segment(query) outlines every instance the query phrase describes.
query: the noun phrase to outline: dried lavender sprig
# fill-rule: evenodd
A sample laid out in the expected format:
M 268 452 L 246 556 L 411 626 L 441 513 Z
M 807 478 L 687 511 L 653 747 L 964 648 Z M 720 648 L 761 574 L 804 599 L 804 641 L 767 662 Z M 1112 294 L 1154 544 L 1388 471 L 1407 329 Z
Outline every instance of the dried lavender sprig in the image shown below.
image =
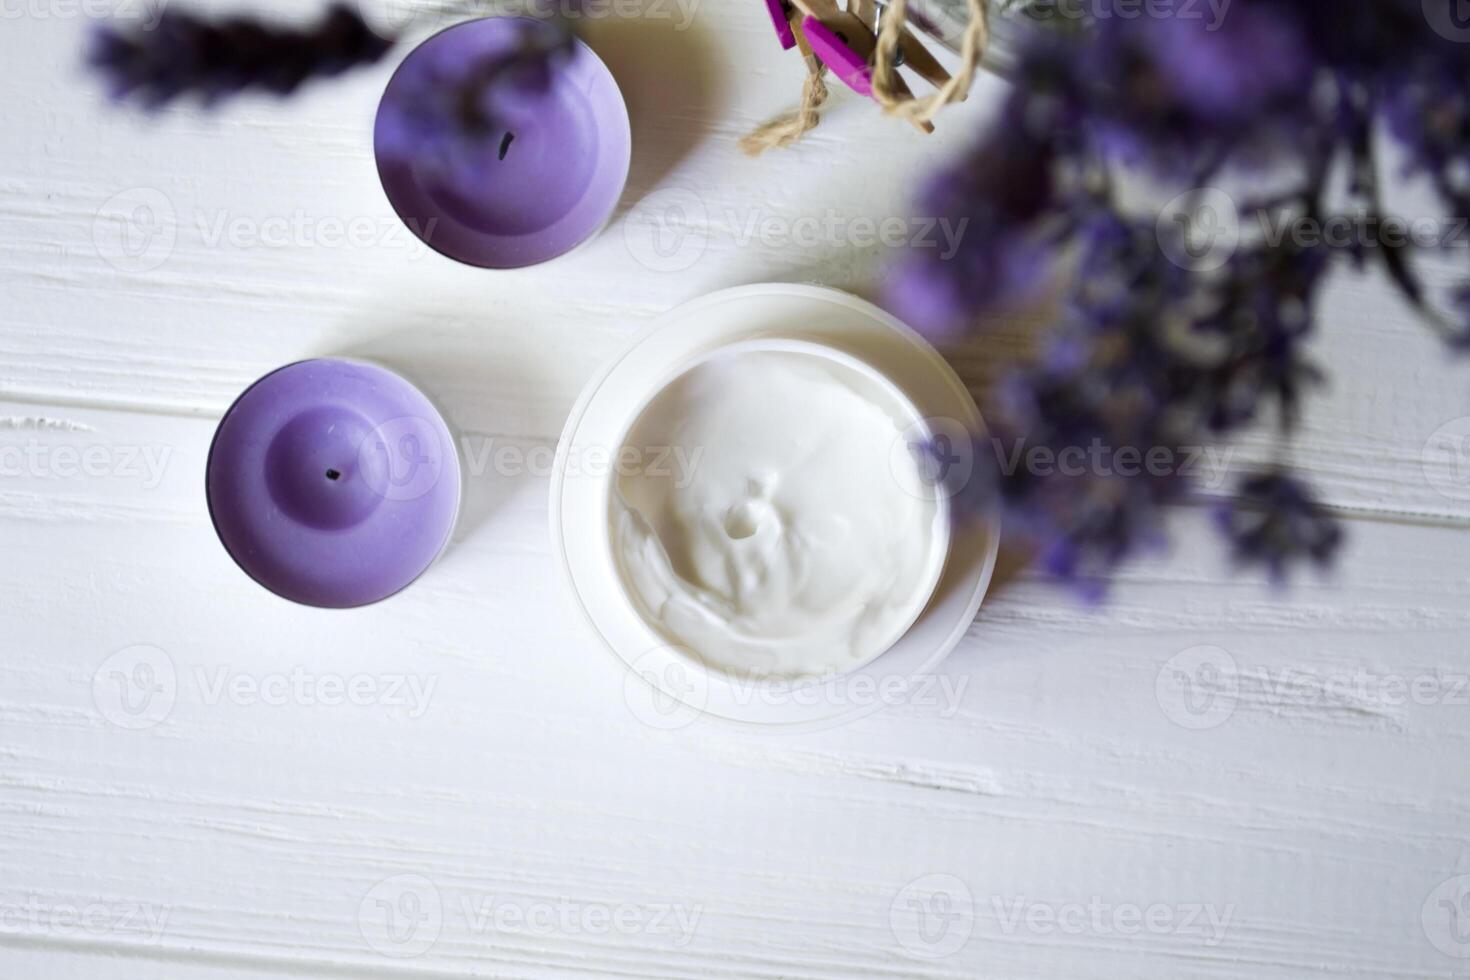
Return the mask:
M 1236 498 L 1217 509 L 1217 519 L 1223 531 L 1232 543 L 1234 559 L 1241 565 L 1264 565 L 1274 581 L 1283 582 L 1289 567 L 1296 562 L 1309 561 L 1321 567 L 1329 565 L 1342 544 L 1341 527 L 1317 501 L 1307 486 L 1283 471 L 1278 470 L 1248 477 L 1238 488 Z
M 1391 84 L 1401 56 L 1374 48 L 1386 38 L 1464 63 L 1464 56 L 1437 44 L 1401 0 L 1376 0 L 1344 31 L 1330 5 L 1313 0 L 1241 0 L 1218 33 L 1180 21 L 1113 22 L 1078 42 L 1040 44 L 1023 57 L 1016 91 L 997 128 L 964 163 L 939 179 L 926 203 L 930 213 L 968 216 L 972 233 L 952 261 L 919 256 L 899 276 L 889 297 L 906 313 L 933 328 L 979 322 L 1028 294 L 1068 254 L 1080 263 L 1063 326 L 1042 364 L 1010 379 L 989 420 L 1004 442 L 1048 449 L 1048 459 L 1094 443 L 1135 453 L 1203 445 L 1256 420 L 1273 404 L 1281 427 L 1291 426 L 1303 389 L 1320 378 L 1302 351 L 1315 325 L 1316 297 L 1333 250 L 1293 243 L 1244 243 L 1222 269 L 1199 272 L 1180 260 L 1178 242 L 1165 257 L 1164 228 L 1129 217 L 1112 197 L 1107 170 L 1122 164 L 1202 187 L 1221 168 L 1297 166 L 1305 175 L 1303 187 L 1280 200 L 1320 223 L 1323 175 L 1334 156 L 1361 151 L 1372 94 Z M 977 451 L 976 476 L 957 503 L 979 510 L 1000 506 L 1009 525 L 1031 540 L 1049 571 L 1096 596 L 1109 570 L 1162 535 L 1163 505 L 1182 498 L 1190 483 L 1179 474 L 1128 476 L 1113 472 L 1045 473 L 980 466 L 988 454 Z M 1300 555 L 1325 564 L 1336 551 L 1341 532 L 1298 480 L 1277 471 L 1247 479 L 1230 531 L 1239 557 L 1281 572 Z M 1308 82 L 1325 74 L 1337 90 L 1321 102 L 1300 97 Z M 1371 252 L 1351 243 L 1339 252 L 1361 262 Z
M 345 4 L 336 3 L 314 27 L 303 29 L 278 26 L 251 17 L 233 17 L 215 22 L 171 8 L 163 13 L 153 30 L 123 31 L 109 25 L 97 29 L 87 61 L 106 81 L 115 99 L 135 99 L 148 108 L 158 108 L 185 94 L 193 94 L 209 106 L 245 90 L 258 89 L 283 97 L 296 91 L 308 78 L 334 76 L 352 67 L 374 63 L 395 43 L 373 32 L 359 14 Z
M 425 47 L 414 54 L 400 69 L 381 107 L 376 133 L 376 150 L 381 162 L 415 164 L 461 187 L 474 188 L 489 176 L 496 156 L 493 145 L 532 101 L 526 97 L 546 92 L 553 84 L 556 64 L 572 56 L 578 40 L 566 18 L 523 19 L 513 22 L 514 41 L 503 49 L 469 60 L 453 47 Z

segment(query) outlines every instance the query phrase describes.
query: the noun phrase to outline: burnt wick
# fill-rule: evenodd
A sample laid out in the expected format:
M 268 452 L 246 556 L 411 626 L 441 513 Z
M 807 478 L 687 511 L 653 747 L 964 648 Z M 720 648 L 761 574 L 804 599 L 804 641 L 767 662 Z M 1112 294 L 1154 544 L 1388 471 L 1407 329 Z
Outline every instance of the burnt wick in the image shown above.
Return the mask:
M 507 132 L 501 142 L 499 149 L 498 158 L 503 161 L 506 156 L 510 146 L 515 137 L 513 133 Z

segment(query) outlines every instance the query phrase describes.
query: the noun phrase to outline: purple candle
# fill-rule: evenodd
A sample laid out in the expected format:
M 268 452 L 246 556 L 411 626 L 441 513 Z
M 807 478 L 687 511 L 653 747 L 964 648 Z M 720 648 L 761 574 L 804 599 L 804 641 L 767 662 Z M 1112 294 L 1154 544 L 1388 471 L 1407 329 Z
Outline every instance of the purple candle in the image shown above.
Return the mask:
M 461 23 L 430 38 L 408 55 L 391 80 L 380 103 L 375 129 L 375 150 L 381 181 L 392 206 L 414 233 L 437 251 L 467 264 L 490 268 L 516 268 L 541 263 L 573 249 L 601 229 L 613 213 L 627 178 L 631 149 L 630 123 L 620 90 L 606 66 L 583 42 L 575 41 L 568 52 L 548 56 L 524 54 L 537 36 L 552 30 L 547 23 L 524 17 L 501 17 Z
M 263 377 L 243 393 L 222 419 L 210 451 L 206 477 L 208 505 L 219 537 L 234 560 L 257 582 L 287 599 L 314 606 L 344 608 L 374 603 L 403 589 L 425 571 L 447 544 L 458 514 L 461 492 L 460 466 L 452 435 L 441 415 L 415 386 L 383 367 L 357 361 L 320 359 L 293 363 Z

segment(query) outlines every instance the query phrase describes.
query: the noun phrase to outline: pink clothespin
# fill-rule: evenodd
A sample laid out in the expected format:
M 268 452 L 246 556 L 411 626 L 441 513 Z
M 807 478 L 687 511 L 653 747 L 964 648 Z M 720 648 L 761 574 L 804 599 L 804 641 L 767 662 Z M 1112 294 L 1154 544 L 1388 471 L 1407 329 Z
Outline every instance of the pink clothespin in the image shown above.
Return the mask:
M 884 8 L 882 0 L 764 0 L 783 49 L 799 48 L 811 73 L 819 73 L 825 66 L 846 86 L 861 95 L 878 101 L 873 82 L 876 44 Z M 951 75 L 907 28 L 901 28 L 893 68 L 902 67 L 939 89 L 950 83 Z M 888 77 L 891 101 L 900 102 L 915 98 L 904 78 L 895 71 Z M 922 131 L 933 132 L 933 123 L 926 118 L 910 117 L 909 122 Z
M 808 15 L 802 21 L 802 31 L 813 52 L 836 76 L 855 92 L 868 97 L 872 97 L 872 69 L 867 58 L 860 54 L 841 36 L 816 17 Z
M 787 0 L 765 0 L 766 6 L 782 48 L 788 50 L 796 46 L 797 40 L 790 22 L 790 18 L 792 11 Z

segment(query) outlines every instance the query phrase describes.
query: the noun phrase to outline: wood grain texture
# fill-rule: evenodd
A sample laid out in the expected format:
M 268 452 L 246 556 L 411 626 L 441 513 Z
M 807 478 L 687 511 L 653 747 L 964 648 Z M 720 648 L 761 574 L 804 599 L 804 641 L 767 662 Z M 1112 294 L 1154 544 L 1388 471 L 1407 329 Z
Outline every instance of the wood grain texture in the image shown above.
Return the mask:
M 795 97 L 800 65 L 777 55 L 759 4 L 704 0 L 687 29 L 653 17 L 592 22 L 589 34 L 630 94 L 638 149 L 622 214 L 588 249 L 537 270 L 488 275 L 437 259 L 395 232 L 367 148 L 372 109 L 391 64 L 315 89 L 284 108 L 251 99 L 214 118 L 173 110 L 150 124 L 108 108 L 74 68 L 85 19 L 29 13 L 5 22 L 0 179 L 0 597 L 0 976 L 51 978 L 447 977 L 1180 978 L 1470 977 L 1443 883 L 1470 872 L 1470 511 L 1459 472 L 1424 446 L 1445 422 L 1470 414 L 1465 368 L 1449 364 L 1380 281 L 1345 278 L 1332 289 L 1318 355 L 1334 386 L 1308 417 L 1297 452 L 1348 519 L 1349 551 L 1334 581 L 1305 580 L 1283 597 L 1226 567 L 1203 513 L 1180 512 L 1175 550 L 1127 569 L 1107 607 L 1087 610 L 1023 573 L 998 589 L 935 685 L 854 723 L 793 736 L 702 722 L 664 732 L 571 607 L 550 554 L 539 453 L 550 448 L 581 385 L 642 324 L 675 303 L 720 286 L 770 279 L 811 280 L 870 293 L 893 249 L 852 244 L 851 226 L 810 246 L 789 237 L 800 216 L 846 221 L 906 216 L 916 176 L 958 148 L 1000 90 L 990 79 L 926 141 L 850 98 L 798 149 L 750 162 L 733 149 L 742 132 Z M 202 497 L 204 455 L 218 414 L 254 376 L 291 359 L 334 352 L 378 356 L 432 389 L 484 467 L 470 478 L 465 519 L 443 561 L 393 602 L 349 613 L 301 610 L 252 587 L 214 541 Z M 152 269 L 119 250 L 107 203 L 165 200 L 175 241 Z M 980 389 L 1016 347 L 999 337 L 956 360 Z M 143 706 L 120 698 L 141 663 L 165 690 Z M 699 252 L 683 269 L 652 245 L 673 229 Z M 513 473 L 483 462 L 502 445 L 530 455 Z M 363 244 L 322 242 L 357 219 Z

